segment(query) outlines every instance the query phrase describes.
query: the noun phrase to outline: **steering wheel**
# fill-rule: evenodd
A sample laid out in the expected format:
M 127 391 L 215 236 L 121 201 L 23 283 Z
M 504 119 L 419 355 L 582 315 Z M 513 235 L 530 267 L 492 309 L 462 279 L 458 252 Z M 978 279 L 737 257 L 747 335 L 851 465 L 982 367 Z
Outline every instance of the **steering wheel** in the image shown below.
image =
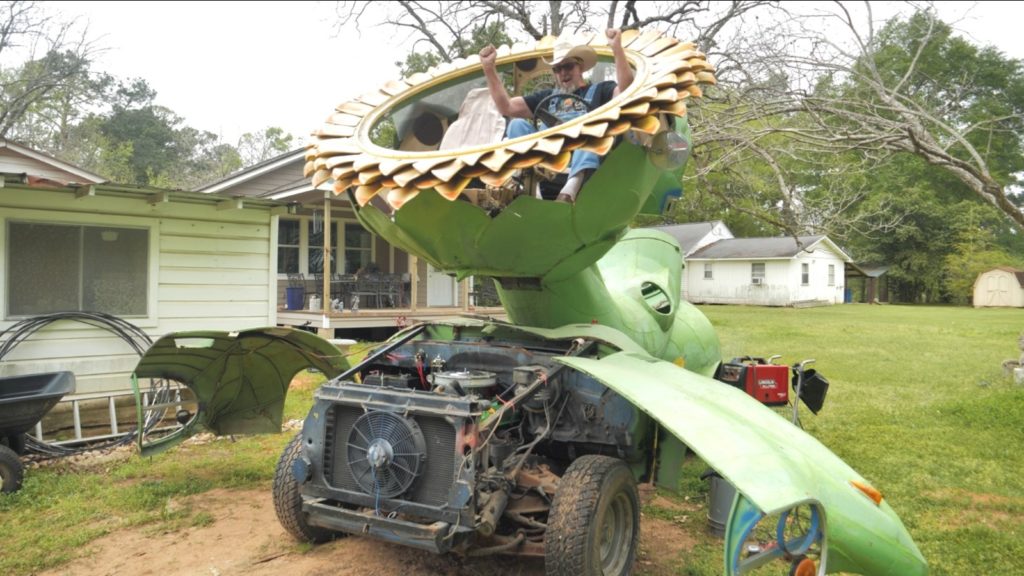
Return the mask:
M 534 109 L 533 122 L 534 129 L 540 129 L 539 122 L 543 122 L 549 128 L 560 125 L 564 120 L 549 110 L 549 103 L 554 99 L 563 99 L 563 101 L 557 105 L 557 110 L 562 111 L 580 111 L 581 115 L 591 111 L 591 107 L 587 101 L 582 97 L 574 93 L 556 93 L 554 92 L 541 99 L 541 100 Z

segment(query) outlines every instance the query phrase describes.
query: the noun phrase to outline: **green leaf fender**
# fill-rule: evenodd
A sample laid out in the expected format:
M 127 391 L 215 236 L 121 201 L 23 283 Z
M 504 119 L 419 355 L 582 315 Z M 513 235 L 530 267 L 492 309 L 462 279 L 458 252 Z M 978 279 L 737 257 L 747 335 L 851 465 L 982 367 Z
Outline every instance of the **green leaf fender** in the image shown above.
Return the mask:
M 725 574 L 742 574 L 743 537 L 763 516 L 783 513 L 800 505 L 812 505 L 817 511 L 817 523 L 822 551 L 821 573 L 845 571 L 878 576 L 910 576 L 927 574 L 927 564 L 902 523 L 884 499 L 877 503 L 852 483 L 867 486 L 867 481 L 818 441 L 738 389 L 642 353 L 620 352 L 598 359 L 560 357 L 559 362 L 594 377 L 658 421 L 736 488 L 737 496 L 726 531 Z
M 164 336 L 155 342 L 135 367 L 135 378 L 163 378 L 183 383 L 195 393 L 199 411 L 189 424 L 171 436 L 141 447 L 145 456 L 172 446 L 192 433 L 197 426 L 202 426 L 219 435 L 280 432 L 285 398 L 292 378 L 302 369 L 313 367 L 330 378 L 340 375 L 349 365 L 338 347 L 313 334 L 291 328 L 269 327 L 236 332 L 206 331 L 179 332 Z

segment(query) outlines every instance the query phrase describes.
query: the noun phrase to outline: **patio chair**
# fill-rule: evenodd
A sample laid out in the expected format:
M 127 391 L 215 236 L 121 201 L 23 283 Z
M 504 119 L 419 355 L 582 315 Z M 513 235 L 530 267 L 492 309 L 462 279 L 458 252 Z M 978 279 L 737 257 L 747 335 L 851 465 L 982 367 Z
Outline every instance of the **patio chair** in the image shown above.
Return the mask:
M 357 277 L 355 287 L 352 295 L 359 297 L 360 306 L 367 308 L 380 308 L 380 299 L 379 290 L 380 280 L 378 276 L 374 274 L 358 275 Z

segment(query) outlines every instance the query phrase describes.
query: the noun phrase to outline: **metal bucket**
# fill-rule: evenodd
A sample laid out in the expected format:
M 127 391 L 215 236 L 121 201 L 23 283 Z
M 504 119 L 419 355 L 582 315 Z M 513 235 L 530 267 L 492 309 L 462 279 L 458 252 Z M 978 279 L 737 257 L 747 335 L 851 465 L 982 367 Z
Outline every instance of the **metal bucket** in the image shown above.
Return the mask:
M 710 531 L 717 537 L 724 537 L 726 525 L 731 511 L 736 492 L 735 488 L 716 472 L 711 471 L 703 476 L 711 481 L 708 493 L 708 509 L 707 518 Z

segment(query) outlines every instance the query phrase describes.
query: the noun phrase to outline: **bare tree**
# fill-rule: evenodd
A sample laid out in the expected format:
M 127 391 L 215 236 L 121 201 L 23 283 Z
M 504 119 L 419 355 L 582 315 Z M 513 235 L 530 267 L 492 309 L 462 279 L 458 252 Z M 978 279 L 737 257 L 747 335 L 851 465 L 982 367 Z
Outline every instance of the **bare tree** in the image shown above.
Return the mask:
M 670 34 L 681 35 L 703 47 L 713 47 L 718 36 L 727 30 L 729 24 L 760 6 L 776 4 L 767 0 L 737 0 L 730 2 L 693 1 L 627 1 L 593 2 L 582 0 L 563 1 L 485 0 L 424 1 L 404 0 L 389 4 L 383 13 L 370 9 L 380 3 L 357 0 L 337 2 L 338 27 L 380 25 L 406 31 L 414 41 L 415 49 L 420 50 L 425 46 L 447 62 L 466 55 L 458 52 L 459 39 L 468 37 L 473 29 L 495 22 L 504 23 L 507 34 L 514 39 L 539 39 L 547 35 L 557 35 L 564 31 L 597 30 L 613 27 L 627 29 L 657 26 Z
M 897 154 L 912 154 L 954 175 L 981 199 L 995 206 L 1024 229 L 1024 213 L 1012 202 L 1006 179 L 993 174 L 986 150 L 977 149 L 976 134 L 1014 129 L 1022 118 L 1015 112 L 960 122 L 946 104 L 919 97 L 921 61 L 938 29 L 930 4 L 906 4 L 933 24 L 920 31 L 917 54 L 911 54 L 903 73 L 895 77 L 877 64 L 885 40 L 878 37 L 870 3 L 831 2 L 796 6 L 760 1 L 608 2 L 556 1 L 543 2 L 470 0 L 429 2 L 401 0 L 371 23 L 402 29 L 445 61 L 464 56 L 457 41 L 478 25 L 501 21 L 510 37 L 523 39 L 581 29 L 658 27 L 678 37 L 695 40 L 715 66 L 719 87 L 705 91 L 704 105 L 690 108 L 698 187 L 788 233 L 870 234 L 889 231 L 904 217 L 883 200 L 863 207 L 869 188 L 855 184 Z M 339 25 L 370 24 L 369 2 L 339 2 Z M 945 79 L 951 91 L 970 77 Z M 828 82 L 848 87 L 844 90 L 822 90 Z M 716 174 L 732 179 L 729 187 L 711 177 Z
M 772 165 L 759 149 L 774 136 L 785 135 L 784 146 L 770 145 L 767 154 L 778 161 L 780 155 L 812 152 L 804 157 L 857 156 L 860 170 L 869 171 L 898 154 L 911 154 L 956 177 L 979 198 L 997 208 L 1018 227 L 1024 229 L 1024 213 L 1011 199 L 1013 179 L 991 163 L 1005 161 L 990 147 L 997 137 L 1010 142 L 1019 156 L 1024 104 L 1008 102 L 1006 106 L 986 109 L 975 106 L 967 113 L 966 106 L 980 99 L 977 86 L 983 74 L 970 69 L 937 68 L 935 59 L 945 57 L 943 50 L 949 41 L 950 27 L 937 20 L 930 4 L 906 3 L 911 12 L 900 29 L 890 26 L 876 31 L 871 4 L 834 2 L 814 5 L 812 12 L 774 19 L 760 34 L 742 40 L 727 60 L 738 63 L 732 76 L 721 74 L 725 90 L 716 94 L 725 104 L 723 111 L 709 105 L 698 109 L 699 144 L 715 144 L 732 147 L 730 151 L 720 151 L 703 169 L 711 171 L 749 151 Z M 800 200 L 780 176 L 779 186 L 788 209 Z M 783 217 L 790 226 L 807 223 Z M 936 69 L 951 75 L 936 78 Z
M 40 5 L 32 1 L 15 0 L 0 2 L 0 137 L 6 137 L 31 111 L 64 89 L 72 90 L 88 76 L 90 63 L 97 49 L 87 40 L 87 30 L 73 22 L 61 22 L 46 14 Z M 21 66 L 5 67 L 2 62 L 22 62 Z

